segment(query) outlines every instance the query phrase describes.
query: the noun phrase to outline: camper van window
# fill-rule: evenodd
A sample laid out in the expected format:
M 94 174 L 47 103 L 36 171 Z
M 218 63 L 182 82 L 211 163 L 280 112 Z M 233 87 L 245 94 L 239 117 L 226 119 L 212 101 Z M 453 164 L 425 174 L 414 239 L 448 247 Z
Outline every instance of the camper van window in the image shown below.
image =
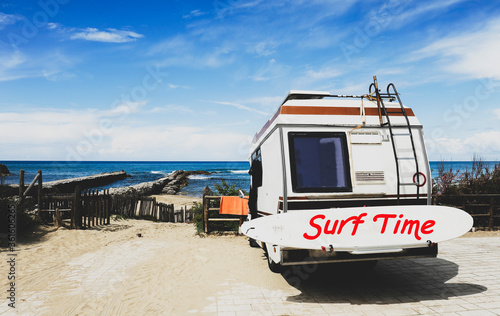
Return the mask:
M 330 133 L 314 132 L 306 133 L 290 132 L 288 135 L 289 141 L 293 192 L 343 192 L 352 190 L 349 169 L 349 163 L 347 150 L 345 133 Z

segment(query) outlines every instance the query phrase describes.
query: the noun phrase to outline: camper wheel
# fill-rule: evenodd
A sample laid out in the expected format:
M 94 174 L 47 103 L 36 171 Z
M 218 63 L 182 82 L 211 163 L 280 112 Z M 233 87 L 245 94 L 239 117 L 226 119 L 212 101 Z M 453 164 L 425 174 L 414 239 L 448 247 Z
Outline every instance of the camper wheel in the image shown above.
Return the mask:
M 260 245 L 254 240 L 256 239 L 250 238 L 249 239 L 249 243 L 250 247 L 256 248 L 260 248 Z
M 267 245 L 264 245 L 265 254 L 268 260 L 268 265 L 270 270 L 275 273 L 279 273 L 283 272 L 283 266 L 279 263 L 274 262 L 269 255 L 267 248 Z

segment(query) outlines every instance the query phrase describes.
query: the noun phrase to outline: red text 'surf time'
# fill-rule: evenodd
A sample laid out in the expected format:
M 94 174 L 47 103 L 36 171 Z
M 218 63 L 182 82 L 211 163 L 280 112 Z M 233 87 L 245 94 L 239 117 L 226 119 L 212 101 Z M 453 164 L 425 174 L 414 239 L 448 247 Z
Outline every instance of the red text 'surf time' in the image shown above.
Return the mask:
M 402 214 L 377 214 L 372 218 L 373 222 L 380 222 L 381 224 L 380 234 L 413 234 L 416 240 L 421 240 L 420 235 L 424 235 L 432 233 L 435 222 L 434 220 L 426 220 L 422 224 L 420 220 L 403 219 L 404 215 Z M 357 216 L 352 216 L 346 219 L 341 220 L 337 219 L 333 220 L 327 219 L 325 215 L 319 214 L 312 217 L 309 222 L 310 226 L 315 229 L 315 233 L 311 234 L 306 233 L 302 234 L 305 239 L 312 240 L 317 239 L 322 233 L 328 235 L 340 235 L 346 226 L 346 225 L 350 223 L 349 228 L 352 227 L 351 234 L 353 236 L 357 234 L 359 226 L 366 222 L 362 219 L 367 216 L 367 213 L 362 213 Z

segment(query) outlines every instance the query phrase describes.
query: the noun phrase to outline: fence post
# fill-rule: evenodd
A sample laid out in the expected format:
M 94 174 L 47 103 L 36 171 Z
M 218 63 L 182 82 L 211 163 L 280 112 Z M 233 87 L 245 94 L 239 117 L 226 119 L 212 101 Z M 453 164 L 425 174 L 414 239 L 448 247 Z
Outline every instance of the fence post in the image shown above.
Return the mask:
M 490 198 L 489 215 L 489 229 L 490 231 L 493 230 L 494 218 L 494 209 L 495 201 L 494 197 L 492 197 Z
M 92 226 L 95 226 L 95 203 L 96 205 L 95 196 L 95 189 L 91 190 L 91 207 L 90 205 L 91 220 Z
M 207 185 L 203 190 L 202 192 L 203 196 L 203 222 L 204 232 L 207 233 L 208 233 L 208 216 L 209 200 L 207 199 L 206 198 L 207 195 L 211 194 L 211 191 L 209 187 Z
M 60 211 L 59 213 L 59 208 L 56 208 L 54 214 L 53 218 L 54 220 L 54 226 L 57 227 L 62 227 L 63 225 L 62 217 Z
M 210 200 L 205 197 L 203 197 L 203 211 L 204 217 L 203 215 L 204 221 L 204 232 L 207 233 L 208 233 L 208 210 L 210 202 Z
M 106 195 L 106 220 L 107 218 L 106 224 L 109 225 L 110 225 L 110 214 L 111 200 L 111 196 L 109 194 L 109 188 L 106 192 L 105 197 Z
M 72 211 L 71 218 L 71 228 L 74 229 L 79 229 L 81 226 L 81 197 L 80 186 L 76 186 L 74 196 Z
M 42 170 L 38 170 L 38 198 L 37 196 L 38 204 L 38 212 L 37 217 L 40 218 L 41 209 L 42 205 L 42 182 L 43 184 L 42 177 Z
M 24 170 L 20 170 L 19 179 L 19 204 L 21 204 L 23 200 L 24 188 L 24 176 L 25 172 Z

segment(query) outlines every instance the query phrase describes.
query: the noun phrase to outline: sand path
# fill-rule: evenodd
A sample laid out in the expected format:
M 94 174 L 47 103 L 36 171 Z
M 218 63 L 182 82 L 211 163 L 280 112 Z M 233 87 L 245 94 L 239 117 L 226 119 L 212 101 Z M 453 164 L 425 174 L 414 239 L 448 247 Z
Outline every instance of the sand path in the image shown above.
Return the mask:
M 211 312 L 210 306 L 215 304 L 216 289 L 226 282 L 235 282 L 248 285 L 268 286 L 272 291 L 289 287 L 280 275 L 270 274 L 261 249 L 249 247 L 245 236 L 198 237 L 192 224 L 159 223 L 136 220 L 113 221 L 111 225 L 87 230 L 68 230 L 63 228 L 48 234 L 40 242 L 20 246 L 17 261 L 17 280 L 16 287 L 17 305 L 16 312 L 20 315 L 90 315 L 153 314 L 181 315 L 193 313 Z M 7 302 L 1 299 L 0 315 L 12 313 L 12 309 L 7 308 Z M 7 271 L 6 260 L 0 262 L 0 271 Z M 2 281 L 2 288 L 8 285 Z

